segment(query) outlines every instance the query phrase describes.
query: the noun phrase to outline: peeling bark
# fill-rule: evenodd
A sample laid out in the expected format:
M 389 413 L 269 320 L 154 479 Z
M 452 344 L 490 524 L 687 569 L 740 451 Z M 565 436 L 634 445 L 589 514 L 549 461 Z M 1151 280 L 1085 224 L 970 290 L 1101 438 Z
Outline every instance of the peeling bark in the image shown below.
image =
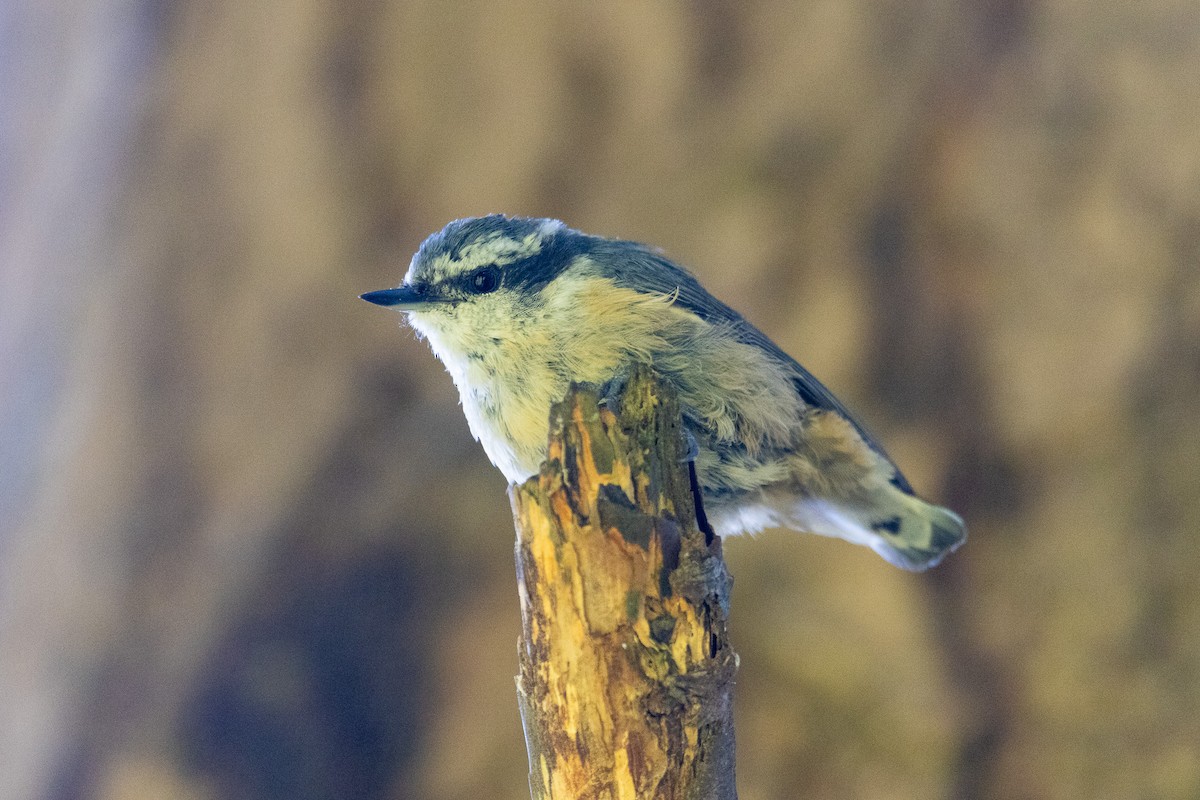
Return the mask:
M 646 370 L 632 375 L 617 414 L 600 403 L 596 391 L 577 386 L 551 411 L 549 456 L 539 475 L 510 491 L 517 528 L 516 556 L 522 618 L 518 691 L 530 762 L 530 783 L 533 800 L 668 798 L 736 799 L 731 692 L 737 661 L 726 632 L 731 580 L 723 562 L 720 539 L 698 528 L 677 400 Z

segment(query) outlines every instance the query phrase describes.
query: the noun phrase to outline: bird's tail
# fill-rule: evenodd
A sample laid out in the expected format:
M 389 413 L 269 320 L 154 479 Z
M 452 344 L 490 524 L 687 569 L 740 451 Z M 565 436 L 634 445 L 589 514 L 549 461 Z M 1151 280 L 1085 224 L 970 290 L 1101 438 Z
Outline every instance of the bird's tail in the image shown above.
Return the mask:
M 810 498 L 793 508 L 791 522 L 794 527 L 868 546 L 892 564 L 912 571 L 921 571 L 934 566 L 966 540 L 966 524 L 954 513 L 890 486 L 883 490 L 867 506 L 849 507 L 845 504 Z
M 889 487 L 886 500 L 871 508 L 862 521 L 870 534 L 867 544 L 889 562 L 905 569 L 919 571 L 935 566 L 947 555 L 963 544 L 966 539 L 966 528 L 962 519 L 951 511 Z

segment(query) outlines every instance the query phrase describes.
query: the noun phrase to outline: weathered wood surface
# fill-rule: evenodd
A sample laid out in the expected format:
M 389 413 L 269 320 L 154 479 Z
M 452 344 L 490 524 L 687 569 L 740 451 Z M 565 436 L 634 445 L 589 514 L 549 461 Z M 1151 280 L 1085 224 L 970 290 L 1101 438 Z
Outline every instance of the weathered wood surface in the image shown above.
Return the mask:
M 530 762 L 530 783 L 533 800 L 673 798 L 735 799 L 731 689 L 738 661 L 726 634 L 730 579 L 723 561 L 720 540 L 698 529 L 677 401 L 649 374 L 638 373 L 629 382 L 618 414 L 598 402 L 595 391 L 578 387 L 552 411 L 549 457 L 540 474 L 510 492 L 517 526 L 516 555 L 522 618 L 518 688 Z

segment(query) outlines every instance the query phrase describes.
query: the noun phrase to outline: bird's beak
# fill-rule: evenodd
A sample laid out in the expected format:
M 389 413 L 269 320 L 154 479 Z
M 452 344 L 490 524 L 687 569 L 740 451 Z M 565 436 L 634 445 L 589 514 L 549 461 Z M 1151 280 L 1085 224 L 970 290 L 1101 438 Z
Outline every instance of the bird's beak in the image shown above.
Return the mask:
M 360 299 L 368 302 L 402 311 L 412 311 L 419 310 L 438 300 L 438 298 L 417 290 L 410 286 L 402 286 L 395 288 L 370 292 L 360 295 Z

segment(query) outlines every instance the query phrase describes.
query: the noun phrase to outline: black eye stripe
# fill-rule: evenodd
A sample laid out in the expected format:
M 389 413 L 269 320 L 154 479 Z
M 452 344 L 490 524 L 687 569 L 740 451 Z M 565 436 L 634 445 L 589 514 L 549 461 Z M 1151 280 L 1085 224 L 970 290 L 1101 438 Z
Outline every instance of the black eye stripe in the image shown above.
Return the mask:
M 469 291 L 478 294 L 483 294 L 492 292 L 499 288 L 501 281 L 500 267 L 491 264 L 480 268 L 468 275 L 466 283 Z
M 446 280 L 446 289 L 457 296 L 489 294 L 502 287 L 524 294 L 537 292 L 565 270 L 584 249 L 583 243 L 556 236 L 544 241 L 540 252 L 506 263 L 503 267 L 493 262 Z
M 565 270 L 577 256 L 584 252 L 586 242 L 580 237 L 568 237 L 557 234 L 543 242 L 541 250 L 537 253 L 505 265 L 504 270 L 504 285 L 526 292 L 534 292 L 540 290 Z

